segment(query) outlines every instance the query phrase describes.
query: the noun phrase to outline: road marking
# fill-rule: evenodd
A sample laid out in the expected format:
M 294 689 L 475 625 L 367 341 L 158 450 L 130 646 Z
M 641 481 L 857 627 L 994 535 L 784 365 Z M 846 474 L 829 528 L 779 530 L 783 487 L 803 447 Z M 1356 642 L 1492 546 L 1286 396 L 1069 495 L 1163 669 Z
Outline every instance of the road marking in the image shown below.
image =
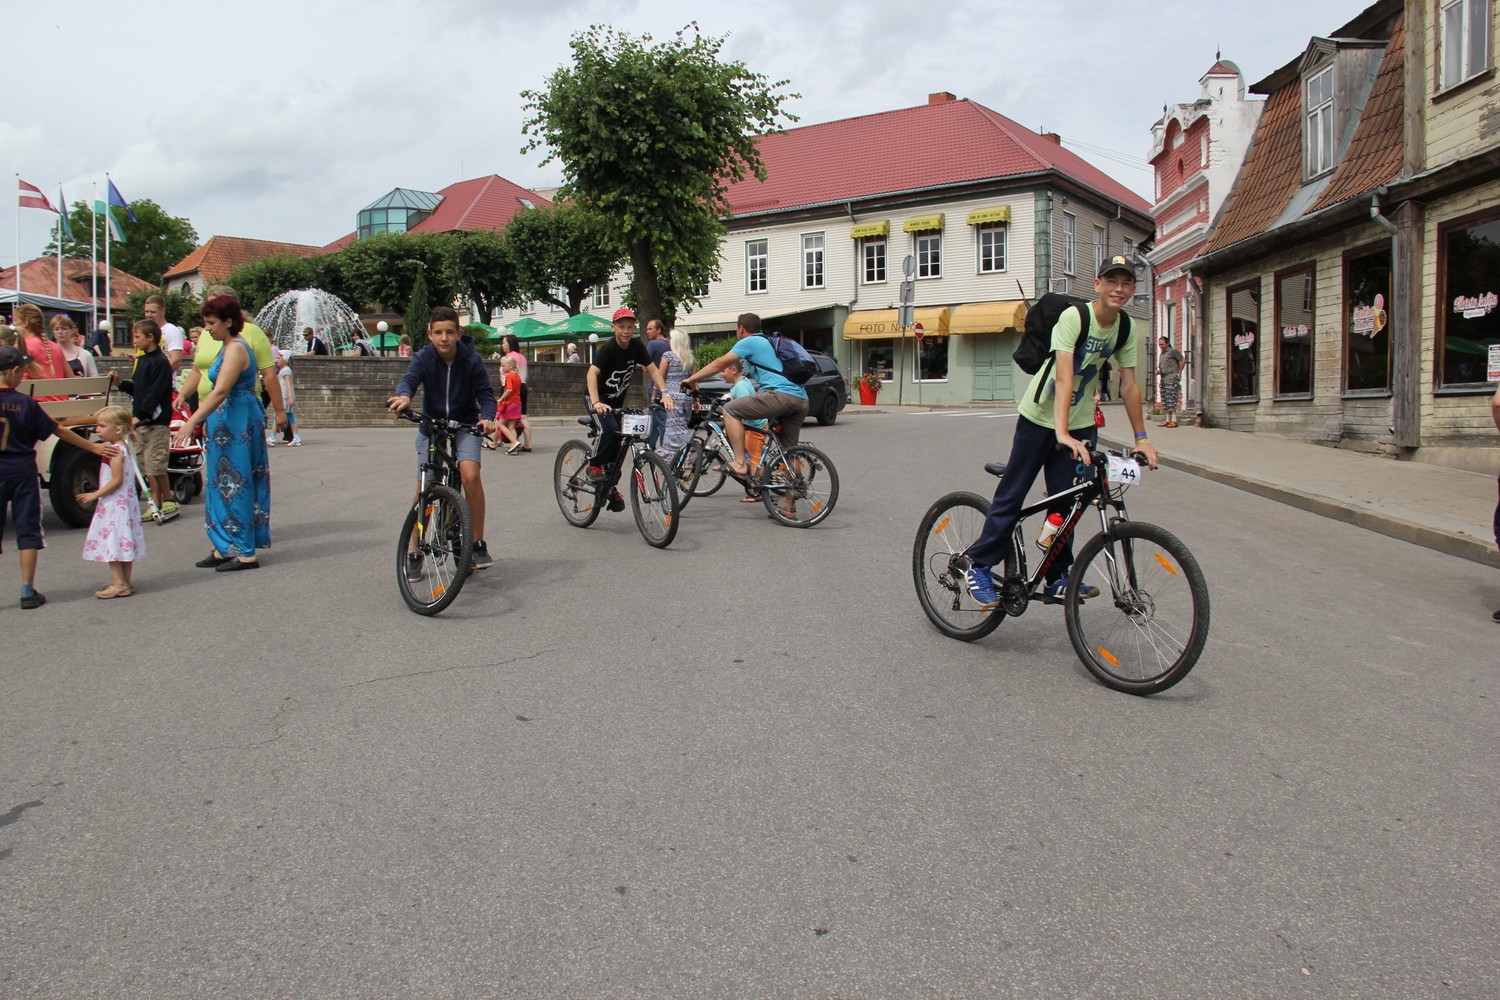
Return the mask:
M 997 419 L 1017 416 L 1018 414 L 1014 411 L 953 410 L 955 411 L 919 411 L 911 415 L 920 416 L 951 417 L 973 417 L 981 419 Z

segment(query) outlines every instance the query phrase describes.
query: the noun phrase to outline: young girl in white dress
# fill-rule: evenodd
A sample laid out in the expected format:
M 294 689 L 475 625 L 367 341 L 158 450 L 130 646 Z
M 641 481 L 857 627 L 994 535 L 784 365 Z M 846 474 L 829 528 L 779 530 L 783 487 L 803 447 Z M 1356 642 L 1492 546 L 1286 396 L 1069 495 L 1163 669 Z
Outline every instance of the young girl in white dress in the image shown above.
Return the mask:
M 136 488 L 136 466 L 133 455 L 124 442 L 133 430 L 130 411 L 118 406 L 109 406 L 100 410 L 95 416 L 98 438 L 118 449 L 116 456 L 101 463 L 98 490 L 77 495 L 80 505 L 98 501 L 83 549 L 83 560 L 109 563 L 111 584 L 94 594 L 98 599 L 110 599 L 131 596 L 134 592 L 131 579 L 133 562 L 145 556 L 145 543 Z

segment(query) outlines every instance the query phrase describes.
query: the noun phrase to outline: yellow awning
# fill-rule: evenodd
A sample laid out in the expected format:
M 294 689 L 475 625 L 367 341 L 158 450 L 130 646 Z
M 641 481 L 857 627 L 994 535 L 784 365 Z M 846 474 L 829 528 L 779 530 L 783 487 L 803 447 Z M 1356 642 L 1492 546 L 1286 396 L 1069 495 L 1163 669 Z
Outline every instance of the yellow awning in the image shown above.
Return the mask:
M 999 206 L 997 207 L 971 210 L 967 215 L 965 224 L 974 225 L 1010 222 L 1010 206 Z
M 850 231 L 850 239 L 856 239 L 882 237 L 888 236 L 890 225 L 889 220 L 885 221 L 862 224 L 853 226 Z
M 1027 306 L 1024 300 L 968 303 L 955 307 L 949 326 L 950 332 L 955 335 L 1020 331 L 1024 329 Z
M 910 218 L 905 221 L 903 228 L 905 232 L 919 232 L 939 230 L 944 229 L 944 213 L 937 213 L 932 215 Z
M 898 310 L 894 309 L 857 311 L 851 313 L 844 324 L 843 337 L 847 340 L 911 337 L 911 331 L 898 328 Z M 951 310 L 947 307 L 919 307 L 914 310 L 914 321 L 924 326 L 924 337 L 949 336 Z

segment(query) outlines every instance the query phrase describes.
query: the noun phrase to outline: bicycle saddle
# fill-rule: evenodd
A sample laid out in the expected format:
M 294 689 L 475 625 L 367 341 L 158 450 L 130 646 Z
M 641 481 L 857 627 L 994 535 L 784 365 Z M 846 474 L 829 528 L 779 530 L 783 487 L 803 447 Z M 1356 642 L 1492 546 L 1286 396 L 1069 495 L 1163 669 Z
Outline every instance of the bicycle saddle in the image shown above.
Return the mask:
M 1006 464 L 999 462 L 991 462 L 984 465 L 984 471 L 997 477 L 1002 477 L 1006 469 Z

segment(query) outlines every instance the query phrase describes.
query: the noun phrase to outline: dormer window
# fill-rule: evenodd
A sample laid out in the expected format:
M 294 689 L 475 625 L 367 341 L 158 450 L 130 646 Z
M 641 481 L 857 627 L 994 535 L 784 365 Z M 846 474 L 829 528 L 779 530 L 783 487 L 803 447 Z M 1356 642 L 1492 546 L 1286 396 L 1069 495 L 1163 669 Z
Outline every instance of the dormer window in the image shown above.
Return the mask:
M 1489 25 L 1491 21 L 1490 6 L 1491 0 L 1440 0 L 1440 37 L 1441 87 L 1447 88 L 1474 77 L 1490 67 Z
M 1331 170 L 1335 163 L 1334 122 L 1334 67 L 1329 65 L 1311 73 L 1306 79 L 1304 90 L 1306 157 L 1306 175 L 1310 178 Z

